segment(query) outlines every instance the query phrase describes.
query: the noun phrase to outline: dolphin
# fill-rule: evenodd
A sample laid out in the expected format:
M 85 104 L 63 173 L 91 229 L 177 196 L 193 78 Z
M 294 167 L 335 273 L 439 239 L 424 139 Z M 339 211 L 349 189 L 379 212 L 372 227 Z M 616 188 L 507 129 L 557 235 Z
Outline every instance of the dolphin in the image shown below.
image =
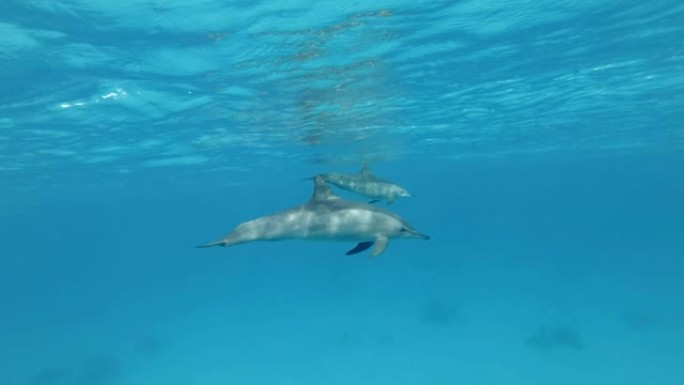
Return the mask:
M 339 188 L 365 196 L 372 199 L 369 203 L 374 203 L 382 200 L 386 200 L 387 204 L 391 204 L 399 197 L 410 197 L 411 195 L 406 189 L 396 184 L 373 175 L 368 165 L 364 164 L 360 172 L 353 174 L 327 173 L 318 175 L 326 182 Z
M 414 238 L 428 240 L 430 237 L 417 231 L 405 220 L 393 213 L 369 204 L 341 199 L 332 192 L 322 177 L 316 176 L 314 180 L 314 192 L 309 201 L 304 204 L 276 214 L 259 218 L 240 224 L 229 233 L 219 240 L 202 245 L 197 247 L 229 246 L 256 241 L 272 241 L 292 239 L 346 241 L 358 242 L 359 243 L 345 254 L 349 255 L 359 253 L 375 245 L 371 253 L 373 257 L 380 255 L 387 247 L 390 238 Z

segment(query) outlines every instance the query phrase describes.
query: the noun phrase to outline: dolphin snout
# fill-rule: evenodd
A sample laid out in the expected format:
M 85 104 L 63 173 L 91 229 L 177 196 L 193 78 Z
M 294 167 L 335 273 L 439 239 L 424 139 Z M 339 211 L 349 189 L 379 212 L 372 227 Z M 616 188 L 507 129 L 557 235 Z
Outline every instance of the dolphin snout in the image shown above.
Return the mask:
M 425 240 L 430 240 L 430 236 L 419 232 L 414 230 L 409 230 L 411 236 Z
M 426 240 L 430 240 L 430 236 L 425 234 L 420 233 L 416 233 L 417 236 L 422 239 Z

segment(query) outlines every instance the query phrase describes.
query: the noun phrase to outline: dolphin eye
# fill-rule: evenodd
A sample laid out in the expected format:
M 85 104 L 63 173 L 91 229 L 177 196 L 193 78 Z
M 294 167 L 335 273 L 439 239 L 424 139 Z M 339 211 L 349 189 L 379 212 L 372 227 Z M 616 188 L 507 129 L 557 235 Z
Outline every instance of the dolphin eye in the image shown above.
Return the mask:
M 400 229 L 400 232 L 404 232 L 408 231 L 407 228 L 403 227 Z

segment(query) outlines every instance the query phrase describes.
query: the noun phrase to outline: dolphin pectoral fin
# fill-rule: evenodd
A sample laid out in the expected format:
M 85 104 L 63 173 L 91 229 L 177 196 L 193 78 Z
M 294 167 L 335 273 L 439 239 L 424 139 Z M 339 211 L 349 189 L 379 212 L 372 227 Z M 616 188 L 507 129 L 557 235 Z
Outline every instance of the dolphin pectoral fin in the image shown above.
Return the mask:
M 375 246 L 371 254 L 371 257 L 376 257 L 385 251 L 388 245 L 388 238 L 384 236 L 379 236 L 375 241 Z
M 374 241 L 369 241 L 365 242 L 361 242 L 357 244 L 354 248 L 350 250 L 345 253 L 347 255 L 352 255 L 366 250 L 371 247 L 374 243 Z
M 369 204 L 373 204 L 379 202 L 379 200 L 375 199 L 372 200 L 367 203 Z

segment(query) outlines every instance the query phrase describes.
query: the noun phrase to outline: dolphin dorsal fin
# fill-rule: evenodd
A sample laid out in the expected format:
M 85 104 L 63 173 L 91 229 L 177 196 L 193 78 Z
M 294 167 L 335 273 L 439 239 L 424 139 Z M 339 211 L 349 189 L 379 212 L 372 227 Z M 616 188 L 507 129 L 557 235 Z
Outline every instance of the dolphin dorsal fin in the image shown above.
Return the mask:
M 319 176 L 314 176 L 314 191 L 311 200 L 318 201 L 324 200 L 339 199 L 339 197 L 335 195 L 325 181 L 323 177 Z
M 369 175 L 371 174 L 371 170 L 369 165 L 367 164 L 369 163 L 364 162 L 361 169 L 360 174 L 365 175 Z

